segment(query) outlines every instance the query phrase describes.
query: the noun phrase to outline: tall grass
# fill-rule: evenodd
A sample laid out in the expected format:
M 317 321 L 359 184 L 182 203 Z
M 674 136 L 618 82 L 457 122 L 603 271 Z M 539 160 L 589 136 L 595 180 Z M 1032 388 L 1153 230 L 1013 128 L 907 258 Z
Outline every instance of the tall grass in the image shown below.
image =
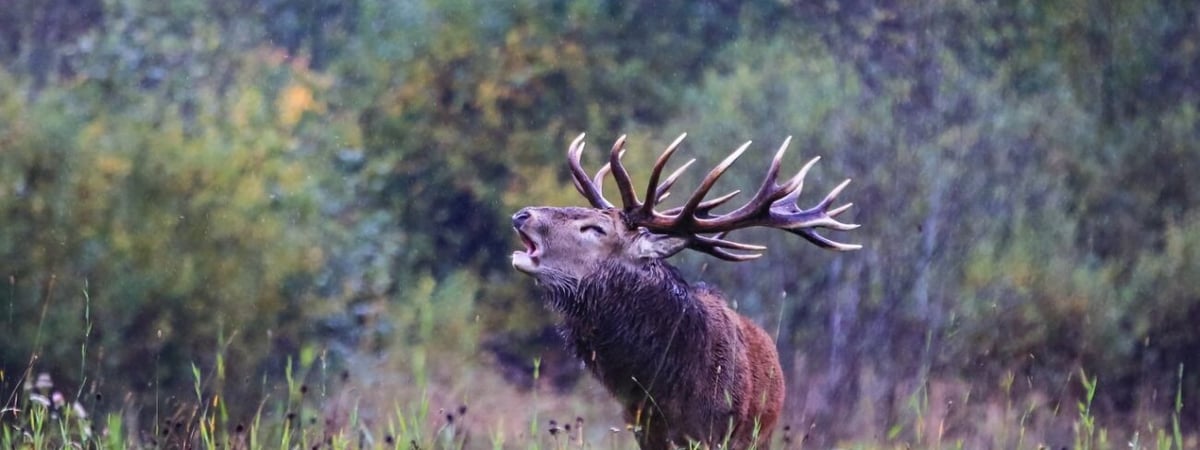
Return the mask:
M 280 376 L 263 375 L 260 398 L 238 398 L 227 395 L 227 354 L 238 333 L 217 332 L 210 368 L 191 364 L 192 391 L 175 410 L 159 410 L 158 399 L 179 393 L 164 393 L 136 401 L 155 401 L 155 406 L 128 402 L 113 410 L 101 410 L 97 401 L 88 401 L 83 384 L 99 379 L 88 364 L 93 326 L 90 299 L 86 287 L 80 295 L 82 312 L 80 359 L 78 368 L 41 368 L 31 354 L 30 364 L 15 380 L 0 372 L 0 386 L 13 386 L 0 409 L 0 448 L 44 449 L 59 448 L 121 449 L 130 448 L 273 449 L 277 448 L 504 449 L 623 449 L 636 447 L 633 428 L 621 422 L 615 402 L 590 379 L 573 392 L 559 393 L 541 387 L 543 361 L 533 360 L 533 390 L 514 389 L 481 357 L 450 356 L 463 350 L 438 345 L 435 330 L 440 321 L 457 320 L 432 313 L 397 312 L 416 321 L 422 339 L 406 344 L 419 347 L 387 352 L 391 355 L 422 355 L 417 361 L 398 356 L 375 365 L 359 362 L 339 372 L 325 350 L 308 345 L 287 361 Z M 1180 450 L 1197 448 L 1197 432 L 1183 424 L 1183 369 L 1180 365 L 1170 416 L 1122 427 L 1119 419 L 1100 416 L 1094 402 L 1103 387 L 1103 369 L 1064 375 L 1079 388 L 1074 415 L 1062 414 L 1061 399 L 1042 399 L 1013 389 L 1019 379 L 1012 373 L 1002 379 L 996 395 L 973 395 L 987 390 L 959 380 L 944 380 L 927 376 L 907 394 L 907 408 L 896 420 L 873 431 L 870 417 L 853 417 L 863 431 L 835 442 L 838 447 L 852 449 L 1070 448 L 1083 450 L 1132 449 Z M 819 435 L 826 431 L 807 426 L 792 413 L 776 433 L 772 448 L 805 448 L 808 434 Z M 80 386 L 56 386 L 52 371 L 79 373 Z M 153 424 L 136 421 L 138 411 L 155 411 Z M 1023 386 L 1023 392 L 1055 392 L 1054 387 Z M 234 410 L 253 410 L 248 417 L 235 417 Z M 410 304 L 432 309 L 429 300 Z M 794 440 L 791 429 L 805 430 Z M 1069 430 L 1066 438 L 1055 430 Z

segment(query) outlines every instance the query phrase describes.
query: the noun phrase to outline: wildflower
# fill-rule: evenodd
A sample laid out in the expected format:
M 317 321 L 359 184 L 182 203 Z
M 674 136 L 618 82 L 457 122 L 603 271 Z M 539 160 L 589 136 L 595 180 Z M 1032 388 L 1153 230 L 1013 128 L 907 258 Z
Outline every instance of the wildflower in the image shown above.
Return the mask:
M 86 411 L 82 405 L 77 401 L 72 403 L 72 409 L 75 416 L 80 419 L 87 419 L 88 415 Z
M 50 389 L 53 387 L 53 383 L 49 374 L 44 372 L 39 374 L 35 383 L 34 387 L 40 390 L 45 391 Z
M 50 399 L 43 395 L 39 394 L 30 394 L 30 401 L 40 404 L 45 407 L 49 408 L 51 405 Z

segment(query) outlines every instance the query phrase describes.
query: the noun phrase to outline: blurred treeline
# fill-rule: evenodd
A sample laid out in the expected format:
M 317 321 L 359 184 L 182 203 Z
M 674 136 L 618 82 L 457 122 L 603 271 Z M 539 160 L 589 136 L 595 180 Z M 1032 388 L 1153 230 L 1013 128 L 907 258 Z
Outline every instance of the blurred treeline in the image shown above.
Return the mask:
M 467 352 L 519 342 L 549 325 L 530 280 L 509 270 L 508 255 L 516 246 L 507 217 L 522 205 L 585 203 L 571 187 L 563 162 L 566 143 L 580 131 L 589 132 L 589 168 L 617 134 L 628 133 L 635 178 L 677 133 L 690 133 L 683 152 L 702 161 L 677 190 L 687 190 L 714 163 L 747 138 L 757 142 L 720 187 L 754 189 L 776 144 L 794 135 L 785 171 L 821 154 L 801 204 L 812 204 L 844 177 L 855 179 L 842 198 L 856 203 L 850 218 L 864 227 L 835 238 L 865 245 L 861 252 L 833 255 L 780 232 L 745 232 L 771 250 L 759 261 L 732 265 L 691 255 L 678 259 L 688 276 L 716 283 L 769 330 L 777 330 L 795 394 L 788 405 L 833 423 L 861 398 L 876 399 L 883 422 L 904 401 L 889 390 L 859 392 L 864 375 L 901 384 L 941 377 L 969 380 L 985 395 L 1015 375 L 1017 390 L 1062 392 L 1081 369 L 1100 378 L 1101 405 L 1116 412 L 1170 407 L 1182 364 L 1185 405 L 1200 405 L 1200 5 L 1193 1 L 740 1 L 186 0 L 6 0 L 0 10 L 0 307 L 0 367 L 6 396 L 30 366 L 121 397 L 191 387 L 190 363 L 211 371 L 220 352 L 236 388 L 258 393 L 258 381 L 308 345 L 336 355 L 365 351 L 403 354 L 405 342 L 436 336 Z M 538 345 L 504 350 L 535 356 L 556 349 Z M 436 313 L 456 317 L 421 328 Z

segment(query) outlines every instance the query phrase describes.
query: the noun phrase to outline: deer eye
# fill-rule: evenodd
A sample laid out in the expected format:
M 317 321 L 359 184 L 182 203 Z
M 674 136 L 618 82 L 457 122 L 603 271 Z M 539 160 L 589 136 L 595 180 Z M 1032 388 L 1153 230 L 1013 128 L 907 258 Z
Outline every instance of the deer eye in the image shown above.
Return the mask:
M 608 234 L 602 227 L 595 225 L 585 225 L 580 228 L 580 232 L 583 233 L 591 231 L 603 236 Z

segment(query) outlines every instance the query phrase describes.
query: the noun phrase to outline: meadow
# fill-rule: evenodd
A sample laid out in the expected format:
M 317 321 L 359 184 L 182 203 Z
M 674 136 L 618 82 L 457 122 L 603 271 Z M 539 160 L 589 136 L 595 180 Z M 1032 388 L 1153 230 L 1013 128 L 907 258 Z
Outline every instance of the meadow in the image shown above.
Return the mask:
M 81 362 L 79 389 L 56 385 L 52 373 L 35 371 L 36 355 L 24 372 L 1 379 L 12 391 L 5 392 L 4 425 L 0 445 L 6 448 L 160 448 L 245 449 L 289 448 L 310 449 L 388 448 L 403 449 L 636 449 L 632 426 L 623 423 L 616 403 L 590 376 L 566 391 L 541 378 L 541 360 L 533 360 L 528 386 L 520 386 L 497 371 L 499 363 L 464 341 L 435 335 L 440 324 L 457 323 L 470 329 L 468 310 L 421 314 L 417 327 L 431 331 L 400 355 L 382 355 L 340 364 L 331 363 L 328 350 L 308 346 L 287 362 L 280 378 L 245 379 L 254 385 L 231 396 L 223 389 L 232 382 L 225 373 L 224 348 L 236 344 L 236 333 L 215 342 L 214 367 L 206 371 L 191 365 L 192 392 L 154 392 L 153 402 L 131 393 L 120 399 L 106 399 L 94 380 L 105 378 Z M 864 407 L 849 419 L 859 428 L 849 437 L 833 443 L 818 426 L 792 408 L 776 432 L 772 448 L 915 449 L 1035 448 L 1108 449 L 1122 448 L 1163 450 L 1196 448 L 1199 435 L 1181 423 L 1183 366 L 1175 393 L 1156 393 L 1175 405 L 1167 418 L 1151 411 L 1120 417 L 1104 417 L 1093 410 L 1096 392 L 1102 388 L 1096 376 L 1081 372 L 1065 375 L 1060 386 L 1013 386 L 1027 381 L 1009 373 L 994 394 L 975 395 L 967 380 L 934 377 L 912 382 L 910 390 L 895 393 L 905 402 L 891 423 L 880 423 L 868 397 L 854 399 Z M 819 388 L 819 380 L 788 380 L 793 397 Z M 80 362 L 88 360 L 91 319 L 85 313 Z M 867 389 L 893 385 L 868 379 L 862 380 Z

